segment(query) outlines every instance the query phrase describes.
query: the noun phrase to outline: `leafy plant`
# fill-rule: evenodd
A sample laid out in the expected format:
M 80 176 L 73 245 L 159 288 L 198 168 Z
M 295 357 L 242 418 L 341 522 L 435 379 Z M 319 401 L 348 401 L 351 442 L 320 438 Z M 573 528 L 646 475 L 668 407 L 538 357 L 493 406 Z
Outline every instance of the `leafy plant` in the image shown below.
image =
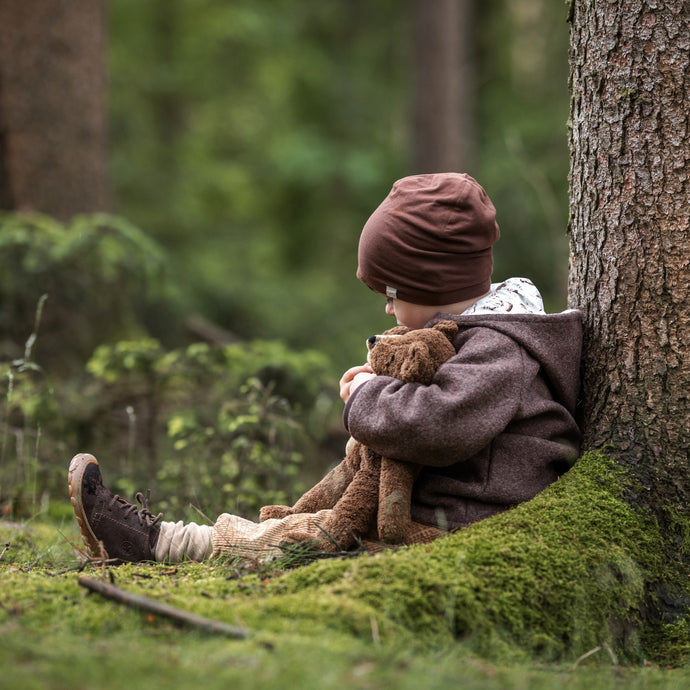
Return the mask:
M 142 310 L 146 304 L 160 298 L 167 289 L 164 254 L 153 241 L 129 222 L 119 217 L 102 214 L 75 217 L 70 223 L 64 224 L 41 214 L 1 213 L 0 218 L 0 261 L 4 268 L 0 275 L 0 331 L 4 340 L 0 343 L 0 355 L 7 359 L 18 359 L 21 355 L 27 333 L 31 333 L 34 311 L 39 299 L 45 300 L 40 336 L 35 342 L 34 360 L 47 367 L 62 370 L 67 366 L 74 371 L 90 356 L 97 344 L 126 334 L 141 333 Z
M 156 340 L 145 339 L 100 346 L 86 367 L 97 385 L 89 394 L 98 401 L 91 424 L 96 431 L 92 443 L 112 450 L 111 462 L 115 460 L 123 493 L 131 493 L 144 481 L 155 488 L 165 507 L 177 508 L 192 500 L 210 512 L 230 511 L 253 516 L 262 504 L 289 501 L 301 490 L 299 476 L 303 465 L 318 461 L 319 445 L 334 418 L 335 387 L 327 379 L 328 362 L 323 355 L 313 352 L 293 352 L 280 343 L 260 341 L 217 348 L 201 343 L 166 353 Z
M 214 505 L 215 512 L 224 511 L 242 515 L 255 514 L 262 505 L 273 503 L 287 503 L 301 487 L 296 481 L 300 466 L 304 459 L 305 450 L 311 444 L 303 425 L 296 417 L 288 401 L 274 393 L 272 383 L 266 385 L 256 378 L 250 378 L 239 390 L 239 396 L 225 401 L 210 424 L 189 409 L 168 420 L 168 434 L 179 457 L 165 465 L 159 476 L 162 488 L 168 487 L 173 496 L 180 477 L 184 477 L 186 491 L 197 495 L 207 505 Z
M 59 417 L 58 405 L 52 389 L 46 382 L 42 369 L 32 359 L 46 294 L 39 299 L 35 312 L 34 327 L 25 344 L 23 357 L 0 365 L 0 502 L 3 515 L 10 516 L 22 511 L 28 502 L 35 508 L 38 491 L 39 471 L 38 451 L 43 427 L 53 425 Z

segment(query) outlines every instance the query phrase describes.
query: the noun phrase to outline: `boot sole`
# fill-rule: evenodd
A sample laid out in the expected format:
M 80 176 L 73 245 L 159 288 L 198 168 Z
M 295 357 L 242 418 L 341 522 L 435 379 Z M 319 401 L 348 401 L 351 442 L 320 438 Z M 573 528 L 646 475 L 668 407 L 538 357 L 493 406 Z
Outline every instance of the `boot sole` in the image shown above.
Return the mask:
M 109 559 L 102 542 L 93 533 L 83 508 L 82 497 L 83 476 L 88 465 L 94 464 L 98 466 L 98 462 L 93 455 L 86 453 L 74 455 L 70 463 L 68 474 L 68 483 L 70 498 L 81 533 L 84 542 L 88 550 L 94 557 Z

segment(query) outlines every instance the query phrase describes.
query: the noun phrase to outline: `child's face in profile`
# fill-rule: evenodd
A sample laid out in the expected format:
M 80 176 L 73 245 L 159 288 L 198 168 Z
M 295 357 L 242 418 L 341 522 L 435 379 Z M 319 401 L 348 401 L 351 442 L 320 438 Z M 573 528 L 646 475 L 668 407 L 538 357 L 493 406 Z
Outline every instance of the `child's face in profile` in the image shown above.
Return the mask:
M 387 298 L 386 303 L 385 310 L 388 315 L 396 317 L 398 325 L 405 326 L 411 329 L 418 329 L 422 328 L 435 316 L 440 313 L 447 314 L 461 314 L 478 300 L 489 294 L 488 290 L 486 293 L 467 300 L 447 305 L 436 306 L 418 305 L 395 298 Z
M 424 327 L 430 319 L 434 317 L 439 311 L 439 307 L 435 306 L 430 306 L 418 305 L 398 299 L 388 298 L 386 302 L 385 310 L 388 315 L 396 317 L 398 325 L 405 326 L 411 329 L 419 329 Z

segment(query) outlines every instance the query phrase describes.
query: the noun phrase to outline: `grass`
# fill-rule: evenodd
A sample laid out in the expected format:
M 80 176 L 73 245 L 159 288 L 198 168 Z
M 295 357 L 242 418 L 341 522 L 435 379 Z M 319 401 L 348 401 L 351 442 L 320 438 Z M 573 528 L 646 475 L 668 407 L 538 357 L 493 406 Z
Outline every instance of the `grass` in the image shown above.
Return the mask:
M 429 545 L 352 559 L 319 561 L 287 572 L 281 563 L 259 566 L 214 560 L 204 564 L 140 564 L 104 569 L 84 564 L 79 552 L 82 546 L 68 503 L 22 524 L 0 522 L 0 561 L 0 688 L 121 688 L 142 680 L 148 688 L 319 688 L 402 688 L 531 689 L 686 688 L 690 683 L 690 671 L 665 652 L 652 662 L 644 658 L 644 644 L 626 627 L 639 600 L 646 571 L 655 567 L 654 531 L 612 496 L 603 463 L 592 458 L 582 469 L 521 508 Z M 250 640 L 233 640 L 185 628 L 88 593 L 77 581 L 80 575 L 111 578 L 118 587 L 198 614 L 251 629 Z M 681 630 L 678 648 L 688 644 Z M 566 509 L 571 521 L 563 524 Z

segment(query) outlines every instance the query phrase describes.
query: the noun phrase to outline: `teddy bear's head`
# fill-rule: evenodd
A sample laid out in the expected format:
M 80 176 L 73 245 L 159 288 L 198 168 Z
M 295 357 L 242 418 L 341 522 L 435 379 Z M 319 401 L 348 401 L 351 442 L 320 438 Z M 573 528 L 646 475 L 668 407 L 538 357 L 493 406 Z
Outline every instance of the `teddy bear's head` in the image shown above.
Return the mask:
M 396 327 L 381 335 L 373 336 L 367 340 L 368 354 L 367 359 L 376 375 L 385 375 L 400 379 L 406 382 L 418 382 L 428 385 L 440 365 L 456 353 L 452 341 L 459 329 L 455 322 L 446 319 L 429 328 L 410 330 L 403 327 Z

